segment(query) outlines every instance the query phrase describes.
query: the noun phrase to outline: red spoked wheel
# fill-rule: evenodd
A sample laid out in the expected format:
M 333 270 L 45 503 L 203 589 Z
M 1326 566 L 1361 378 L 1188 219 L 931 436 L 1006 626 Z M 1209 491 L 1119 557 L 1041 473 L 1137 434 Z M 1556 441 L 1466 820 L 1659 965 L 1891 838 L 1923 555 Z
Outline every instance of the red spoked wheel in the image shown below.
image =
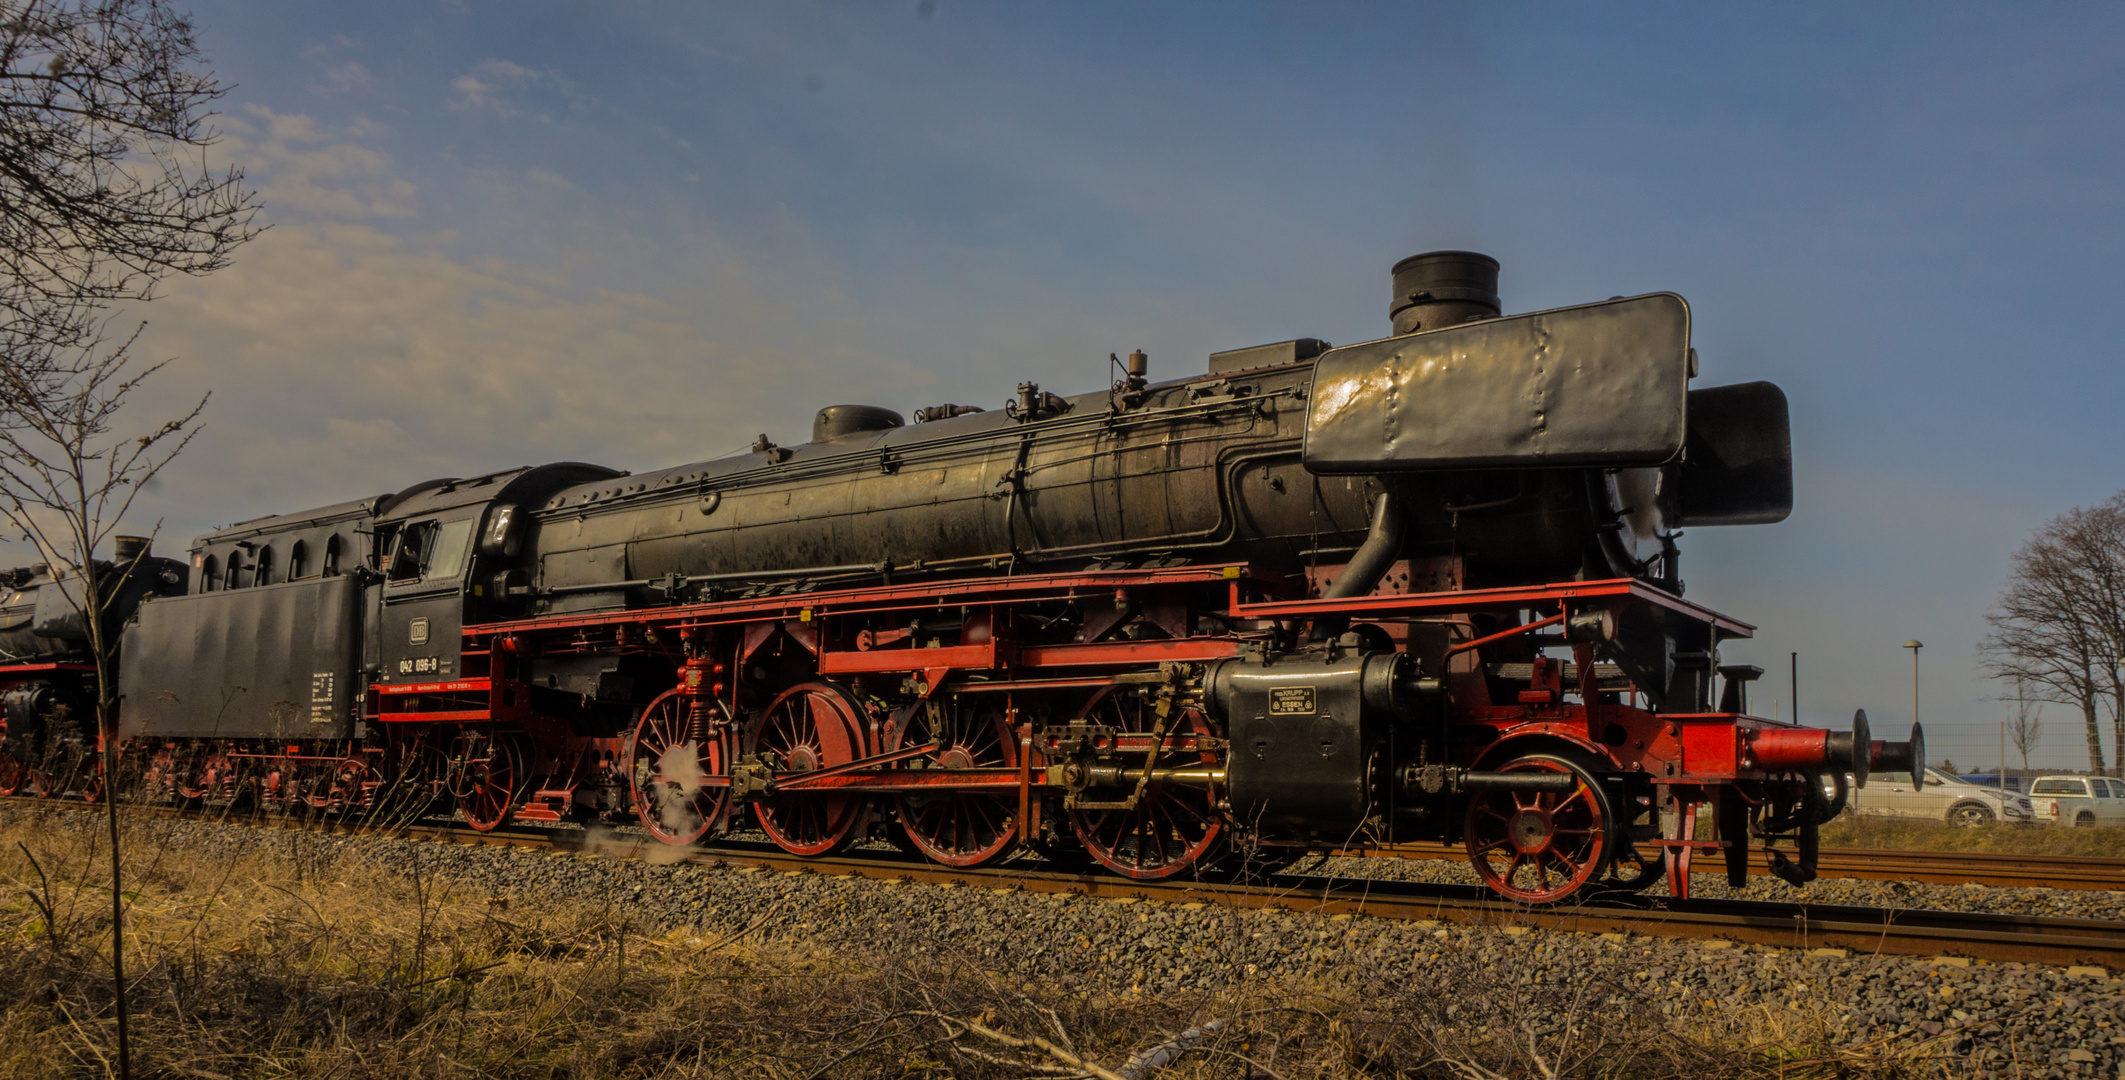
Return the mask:
M 119 749 L 115 784 L 110 783 L 105 769 L 106 757 L 98 750 L 86 755 L 77 774 L 80 778 L 78 796 L 83 802 L 100 803 L 108 791 L 115 791 L 117 798 L 124 800 L 138 796 L 146 769 L 142 753 L 126 753 L 126 749 L 122 744 Z
M 0 749 L 0 797 L 11 797 L 21 792 L 29 783 L 32 771 L 20 759 L 10 752 Z
M 383 769 L 387 782 L 377 790 L 374 800 L 383 819 L 407 823 L 429 815 L 447 815 L 456 808 L 456 793 L 452 784 L 453 773 L 450 746 L 422 733 L 395 738 L 387 749 Z
M 913 846 L 931 860 L 953 867 L 978 867 L 1002 858 L 1016 848 L 1019 835 L 1016 794 L 943 791 L 905 795 L 897 800 L 898 818 Z M 1017 740 L 1002 710 L 988 704 L 962 709 L 932 700 L 910 712 L 902 745 L 919 745 L 936 741 L 940 746 L 919 761 L 926 775 L 935 777 L 939 771 L 974 769 L 1016 769 L 1020 761 Z
M 862 756 L 865 744 L 860 706 L 848 691 L 832 683 L 814 682 L 795 686 L 775 699 L 762 716 L 755 742 L 756 751 L 778 772 L 806 773 L 851 762 Z M 798 789 L 770 796 L 756 804 L 756 816 L 763 831 L 782 849 L 801 856 L 819 856 L 837 850 L 853 838 L 867 806 L 862 795 L 811 792 Z
M 1660 880 L 1665 871 L 1663 850 L 1657 843 L 1639 840 L 1641 827 L 1657 833 L 1660 823 L 1657 801 L 1650 792 L 1627 792 L 1623 799 L 1611 799 L 1611 809 L 1615 812 L 1612 846 L 1613 853 L 1601 885 L 1604 889 L 1630 893 L 1641 892 Z
M 299 763 L 282 763 L 267 776 L 267 787 L 278 801 L 277 812 L 286 817 L 300 819 L 308 816 L 312 808 L 309 793 L 314 785 L 307 766 Z
M 343 813 L 367 808 L 370 804 L 371 794 L 380 783 L 380 775 L 370 760 L 362 756 L 352 756 L 333 766 L 321 796 L 320 808 L 337 810 Z
M 645 828 L 661 842 L 676 845 L 691 844 L 724 822 L 729 801 L 730 729 L 723 706 L 711 698 L 698 699 L 683 689 L 670 690 L 652 701 L 638 722 L 629 746 L 628 774 L 634 810 Z M 709 785 L 710 778 L 723 778 L 724 785 Z
M 1110 870 L 1137 880 L 1165 879 L 1214 860 L 1225 840 L 1225 818 L 1217 808 L 1218 794 L 1214 787 L 1155 782 L 1146 785 L 1141 799 L 1133 809 L 1071 810 L 1071 829 L 1088 854 Z M 1143 690 L 1111 688 L 1091 700 L 1079 719 L 1115 729 L 1124 748 L 1119 755 L 1133 769 L 1143 764 L 1145 750 L 1128 750 L 1127 735 L 1149 735 L 1156 727 L 1156 694 Z M 1209 717 L 1193 706 L 1175 706 L 1153 765 L 1154 769 L 1197 769 L 1217 766 L 1219 753 L 1203 743 L 1219 737 L 1219 729 Z
M 1614 852 L 1615 817 L 1595 777 L 1583 766 L 1554 754 L 1530 754 L 1509 761 L 1498 771 L 1562 774 L 1577 781 L 1570 792 L 1483 791 L 1471 794 L 1465 829 L 1467 850 L 1479 876 L 1500 896 L 1519 903 L 1548 904 L 1568 898 L 1600 878 Z
M 148 754 L 136 791 L 129 794 L 132 801 L 150 804 L 159 804 L 171 801 L 175 795 L 178 773 L 185 763 L 177 751 L 164 747 Z
M 232 762 L 224 752 L 213 751 L 187 759 L 175 773 L 174 788 L 181 803 L 188 806 L 198 805 L 208 799 L 228 797 L 235 770 Z
M 380 765 L 380 776 L 384 780 L 370 797 L 378 819 L 407 823 L 429 815 L 446 815 L 455 811 L 461 792 L 450 744 L 442 735 L 419 732 L 409 733 L 394 731 Z
M 518 794 L 522 791 L 526 772 L 525 756 L 519 741 L 510 737 L 468 733 L 460 737 L 458 759 L 462 775 L 458 807 L 468 826 L 477 831 L 491 831 L 505 824 L 513 815 Z

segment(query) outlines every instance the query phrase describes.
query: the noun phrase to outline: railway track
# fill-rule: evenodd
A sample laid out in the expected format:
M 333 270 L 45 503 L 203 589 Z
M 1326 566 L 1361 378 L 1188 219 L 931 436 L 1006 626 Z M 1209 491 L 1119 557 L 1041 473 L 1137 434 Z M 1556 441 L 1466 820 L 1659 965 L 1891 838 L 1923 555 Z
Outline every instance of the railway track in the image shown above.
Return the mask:
M 689 849 L 680 861 L 790 873 L 810 873 L 957 886 L 1246 908 L 1270 908 L 1331 915 L 1345 914 L 1496 927 L 1508 933 L 1536 930 L 1692 938 L 1769 946 L 1902 955 L 1939 955 L 1998 961 L 2125 968 L 2125 922 L 1908 909 L 1645 897 L 1535 908 L 1500 901 L 1477 886 L 1283 875 L 1272 881 L 1211 880 L 1143 882 L 1108 875 L 1016 866 L 960 870 L 889 852 L 802 859 L 765 844 L 728 841 Z M 372 833 L 433 841 L 636 858 L 655 850 L 667 861 L 671 853 L 657 842 L 563 827 L 482 832 L 454 825 L 429 824 L 387 828 L 280 819 L 231 819 L 231 823 L 319 832 Z M 97 810 L 93 805 L 8 798 L 9 803 L 49 809 Z M 126 812 L 156 816 L 184 816 L 172 809 L 135 807 Z M 1929 854 L 1868 852 L 1869 857 Z
M 1946 884 L 1979 884 L 2002 887 L 2032 887 L 2098 891 L 2125 891 L 2125 858 L 2001 854 L 1854 848 L 1824 848 L 1819 852 L 1818 873 L 1821 878 L 1916 881 Z M 1410 843 L 1340 855 L 1428 860 L 1466 861 L 1466 850 L 1457 843 Z M 1723 873 L 1723 863 L 1709 858 L 1698 866 L 1698 873 Z M 1761 860 L 1751 860 L 1751 875 L 1767 875 L 1771 872 Z

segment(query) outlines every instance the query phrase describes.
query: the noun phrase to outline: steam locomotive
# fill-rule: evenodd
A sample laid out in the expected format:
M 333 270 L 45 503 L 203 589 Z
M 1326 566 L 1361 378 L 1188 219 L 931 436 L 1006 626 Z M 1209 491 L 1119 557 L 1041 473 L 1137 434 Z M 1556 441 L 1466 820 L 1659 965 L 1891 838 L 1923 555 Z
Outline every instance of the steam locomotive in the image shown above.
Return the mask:
M 1695 852 L 1717 853 L 1737 877 L 1758 845 L 1789 881 L 1812 878 L 1816 827 L 1837 809 L 1843 775 L 1922 768 L 1923 743 L 1796 727 L 1748 714 L 1751 668 L 1719 659 L 1751 626 L 1683 599 L 1676 534 L 1684 527 L 1778 522 L 1791 510 L 1787 402 L 1768 382 L 1696 388 L 1687 303 L 1668 292 L 1504 317 L 1492 258 L 1443 250 L 1394 266 L 1390 337 L 1338 348 L 1308 337 L 1214 354 L 1203 372 L 1154 383 L 1144 353 L 1118 358 L 1111 386 L 1068 398 L 1025 382 L 1000 410 L 945 402 L 902 415 L 867 404 L 821 408 L 808 441 L 640 474 L 569 462 L 456 478 L 220 529 L 197 538 L 187 568 L 129 548 L 120 674 L 127 743 L 120 790 L 288 813 L 372 813 L 387 805 L 452 809 L 477 830 L 516 821 L 631 820 L 673 845 L 747 828 L 802 856 L 880 837 L 949 866 L 981 866 L 1029 848 L 1143 880 L 1414 839 L 1460 838 L 1491 889 L 1530 904 L 1666 880 L 1686 896 Z M 78 660 L 44 614 L 53 581 L 17 572 L 8 658 L 0 783 L 66 789 L 53 764 L 92 735 L 51 721 L 83 693 Z

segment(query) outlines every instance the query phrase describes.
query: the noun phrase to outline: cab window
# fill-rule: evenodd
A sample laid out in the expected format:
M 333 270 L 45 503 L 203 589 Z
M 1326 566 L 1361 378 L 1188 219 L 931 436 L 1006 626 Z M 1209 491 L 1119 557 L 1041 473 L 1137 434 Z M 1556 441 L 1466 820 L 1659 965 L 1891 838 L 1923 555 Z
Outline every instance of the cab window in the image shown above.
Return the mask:
M 2085 796 L 2087 792 L 2080 780 L 2072 780 L 2053 779 L 2036 782 L 2031 794 L 2040 795 L 2065 796 Z
M 387 578 L 392 581 L 407 581 L 419 578 L 435 527 L 433 521 L 402 526 L 392 537 L 387 558 Z
M 443 523 L 431 521 L 415 523 L 401 527 L 392 542 L 387 578 L 395 582 L 418 580 L 437 581 L 456 579 L 463 568 L 473 524 L 469 519 Z
M 473 523 L 469 519 L 443 523 L 436 531 L 422 576 L 429 580 L 456 579 L 463 567 Z

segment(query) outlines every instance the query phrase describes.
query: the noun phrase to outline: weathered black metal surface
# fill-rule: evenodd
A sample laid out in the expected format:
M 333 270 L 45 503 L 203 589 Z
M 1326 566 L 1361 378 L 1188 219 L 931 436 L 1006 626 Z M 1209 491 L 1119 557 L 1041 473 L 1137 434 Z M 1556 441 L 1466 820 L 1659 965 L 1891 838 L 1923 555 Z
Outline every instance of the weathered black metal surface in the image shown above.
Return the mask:
M 1673 293 L 1655 294 L 1490 320 L 1356 345 L 1325 353 L 1316 364 L 1306 435 L 1305 464 L 1316 473 L 1341 474 L 1518 466 L 1615 467 L 1659 465 L 1683 449 L 1690 317 L 1686 303 Z
M 0 664 L 89 661 L 87 626 L 81 616 L 81 590 L 78 575 L 55 581 L 46 566 L 0 573 Z M 116 590 L 116 596 L 106 595 L 108 616 L 106 626 L 116 630 L 146 596 L 182 594 L 185 590 L 184 564 L 154 556 L 143 546 L 134 547 L 134 558 L 93 564 L 107 591 Z
M 1695 389 L 1688 394 L 1689 428 L 1686 450 L 1675 479 L 1676 506 L 1667 516 L 1674 526 L 1770 524 L 1784 520 L 1791 512 L 1793 501 L 1792 453 L 1787 399 L 1780 388 L 1766 381 Z
M 1392 269 L 1393 291 L 1390 314 L 1395 334 L 1401 335 L 1456 326 L 1475 319 L 1497 317 L 1502 311 L 1498 288 L 1499 264 L 1489 256 L 1473 252 L 1448 250 L 1424 253 L 1401 260 Z
M 1029 418 L 997 410 L 842 436 L 571 487 L 531 511 L 530 576 L 552 612 L 624 603 L 624 589 L 597 595 L 586 588 L 655 579 L 887 563 L 994 569 L 1113 557 L 1204 557 L 1242 545 L 1254 561 L 1296 567 L 1309 547 L 1357 544 L 1368 522 L 1367 504 L 1379 486 L 1361 477 L 1312 480 L 1298 466 L 1308 369 L 1290 365 L 1226 378 L 1163 383 L 1137 391 L 1079 395 Z
M 883 407 L 854 404 L 829 406 L 822 409 L 815 415 L 812 432 L 812 442 L 823 442 L 855 434 L 904 427 L 904 421 L 899 413 Z
M 1379 744 L 1392 717 L 1396 680 L 1409 670 L 1408 656 L 1398 653 L 1359 655 L 1353 650 L 1334 657 L 1292 655 L 1267 666 L 1250 660 L 1226 661 L 1208 677 L 1209 699 L 1226 726 L 1233 746 L 1227 776 L 1236 819 L 1269 831 L 1292 831 L 1343 841 L 1364 825 L 1374 806 L 1373 789 L 1380 778 Z
M 1301 338 L 1288 341 L 1217 352 L 1209 356 L 1208 373 L 1214 375 L 1224 374 L 1301 362 L 1316 358 L 1331 347 L 1327 342 L 1310 338 Z
M 137 621 L 125 629 L 119 678 L 128 725 L 141 735 L 241 738 L 347 738 L 354 734 L 361 593 L 356 577 L 346 575 L 149 601 L 141 606 Z

